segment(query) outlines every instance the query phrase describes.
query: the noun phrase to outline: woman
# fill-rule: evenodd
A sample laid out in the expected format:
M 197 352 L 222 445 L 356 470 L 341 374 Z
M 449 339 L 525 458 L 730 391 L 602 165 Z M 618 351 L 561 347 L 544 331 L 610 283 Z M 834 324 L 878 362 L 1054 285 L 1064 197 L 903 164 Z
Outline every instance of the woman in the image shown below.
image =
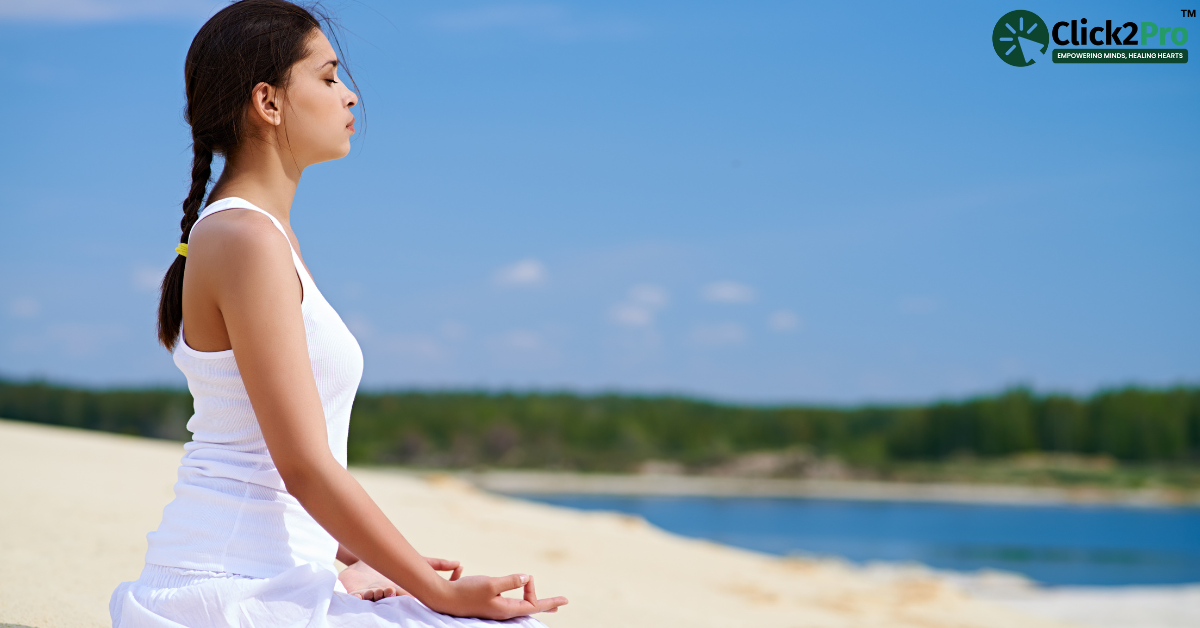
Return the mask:
M 422 557 L 413 549 L 345 468 L 349 412 L 363 369 L 359 344 L 315 286 L 289 224 L 289 212 L 302 172 L 309 165 L 342 157 L 349 153 L 357 96 L 338 79 L 338 57 L 311 12 L 283 0 L 241 0 L 218 12 L 198 31 L 185 60 L 187 119 L 192 128 L 194 156 L 190 194 L 184 202 L 180 253 L 163 279 L 158 334 L 187 378 L 196 405 L 173 499 L 156 531 L 149 534 L 145 569 L 137 581 L 120 584 L 109 603 L 116 627 L 333 626 L 479 626 L 503 619 L 525 626 L 542 626 L 528 614 L 557 610 L 566 598 L 537 599 L 530 575 L 461 577 L 458 562 Z M 202 212 L 214 154 L 224 155 L 225 167 Z M 500 592 L 523 588 L 524 599 L 506 598 Z M 349 566 L 338 575 L 334 558 Z M 452 571 L 448 580 L 434 570 Z

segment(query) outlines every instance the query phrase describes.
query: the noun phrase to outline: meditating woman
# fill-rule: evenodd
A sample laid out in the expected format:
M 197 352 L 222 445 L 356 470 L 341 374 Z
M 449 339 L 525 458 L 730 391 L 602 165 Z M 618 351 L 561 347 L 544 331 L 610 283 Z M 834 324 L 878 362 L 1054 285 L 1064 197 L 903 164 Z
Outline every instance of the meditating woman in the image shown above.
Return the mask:
M 312 12 L 283 0 L 241 0 L 216 13 L 197 33 L 185 60 L 186 118 L 193 131 L 192 185 L 184 203 L 178 255 L 163 280 L 157 333 L 188 381 L 195 404 L 173 501 L 165 508 L 159 528 L 148 535 L 147 562 L 138 580 L 121 584 L 111 596 L 110 611 L 114 627 L 286 627 L 481 626 L 505 619 L 522 626 L 543 626 L 529 614 L 556 610 L 566 598 L 537 599 L 531 575 L 461 577 L 459 562 L 421 557 L 345 468 L 349 413 L 364 367 L 358 343 L 313 282 L 288 219 L 301 174 L 310 165 L 343 157 L 349 152 L 357 97 L 339 78 L 339 59 Z M 210 195 L 206 194 L 215 153 L 224 157 L 224 168 Z M 500 595 L 521 588 L 523 600 Z M 349 566 L 338 575 L 334 559 Z

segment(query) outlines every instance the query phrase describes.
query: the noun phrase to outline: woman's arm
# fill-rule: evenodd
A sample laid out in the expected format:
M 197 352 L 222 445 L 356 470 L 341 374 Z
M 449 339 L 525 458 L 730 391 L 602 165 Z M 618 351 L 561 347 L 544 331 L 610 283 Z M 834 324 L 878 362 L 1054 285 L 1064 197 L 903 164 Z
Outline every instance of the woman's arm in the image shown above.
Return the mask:
M 201 296 L 211 296 L 222 318 L 244 383 L 271 456 L 289 492 L 353 556 L 360 558 L 435 610 L 448 614 L 500 619 L 549 610 L 566 603 L 565 598 L 536 599 L 530 576 L 516 575 L 500 578 L 470 577 L 451 582 L 443 578 L 411 546 L 348 471 L 337 462 L 330 451 L 324 413 L 311 369 L 301 308 L 302 289 L 287 243 L 266 217 L 250 211 L 227 210 L 202 222 L 192 235 L 194 257 L 189 257 L 188 273 L 196 271 L 196 281 L 191 284 Z M 503 598 L 500 592 L 525 586 L 525 600 Z

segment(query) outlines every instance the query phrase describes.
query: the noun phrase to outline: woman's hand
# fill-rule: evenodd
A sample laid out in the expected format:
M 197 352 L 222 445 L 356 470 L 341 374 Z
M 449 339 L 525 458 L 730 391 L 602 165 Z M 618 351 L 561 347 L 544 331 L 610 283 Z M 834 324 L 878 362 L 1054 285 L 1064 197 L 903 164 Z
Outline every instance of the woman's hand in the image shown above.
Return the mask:
M 436 571 L 451 571 L 449 580 L 436 600 L 428 600 L 427 605 L 442 613 L 458 616 L 503 620 L 540 612 L 556 612 L 558 607 L 569 603 L 564 596 L 537 600 L 532 577 L 522 574 L 503 577 L 471 576 L 462 579 L 462 565 L 457 561 L 424 557 L 425 561 Z M 368 601 L 377 601 L 385 598 L 411 594 L 359 559 L 340 573 L 339 578 L 350 594 Z M 524 587 L 523 600 L 501 596 L 502 592 Z
M 410 594 L 361 560 L 357 560 L 340 573 L 338 577 L 348 592 L 358 598 L 370 601 L 377 601 L 388 597 L 401 596 Z M 459 562 L 445 559 L 424 557 L 425 561 L 436 571 L 451 571 L 450 580 L 455 581 L 461 577 L 462 568 Z
M 540 612 L 556 612 L 557 608 L 569 602 L 565 597 L 537 599 L 532 576 L 520 574 L 501 577 L 471 576 L 447 582 L 437 600 L 429 600 L 426 604 L 438 612 L 456 616 L 503 620 Z M 523 587 L 523 599 L 503 597 L 500 593 Z

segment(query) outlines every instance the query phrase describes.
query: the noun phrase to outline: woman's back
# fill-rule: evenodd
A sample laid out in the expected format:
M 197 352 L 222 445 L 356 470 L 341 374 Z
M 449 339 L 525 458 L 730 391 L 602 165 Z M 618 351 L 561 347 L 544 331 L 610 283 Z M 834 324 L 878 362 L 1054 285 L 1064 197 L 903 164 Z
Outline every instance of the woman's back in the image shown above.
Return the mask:
M 186 426 L 193 435 L 182 460 L 174 500 L 168 505 L 158 530 L 148 535 L 147 563 L 171 567 L 233 573 L 255 577 L 270 577 L 296 565 L 308 563 L 332 569 L 338 544 L 287 491 L 269 453 L 232 351 L 200 352 L 188 346 L 183 329 L 174 351 L 174 361 L 186 377 L 194 402 L 194 414 Z M 325 418 L 330 450 L 340 465 L 346 466 L 346 448 L 350 411 L 363 369 L 362 353 L 356 340 L 316 286 L 293 248 L 292 258 L 303 289 L 301 307 L 310 361 Z M 245 200 L 233 196 L 208 205 L 196 223 L 217 212 L 242 208 L 265 215 L 286 239 L 282 226 L 268 213 Z

